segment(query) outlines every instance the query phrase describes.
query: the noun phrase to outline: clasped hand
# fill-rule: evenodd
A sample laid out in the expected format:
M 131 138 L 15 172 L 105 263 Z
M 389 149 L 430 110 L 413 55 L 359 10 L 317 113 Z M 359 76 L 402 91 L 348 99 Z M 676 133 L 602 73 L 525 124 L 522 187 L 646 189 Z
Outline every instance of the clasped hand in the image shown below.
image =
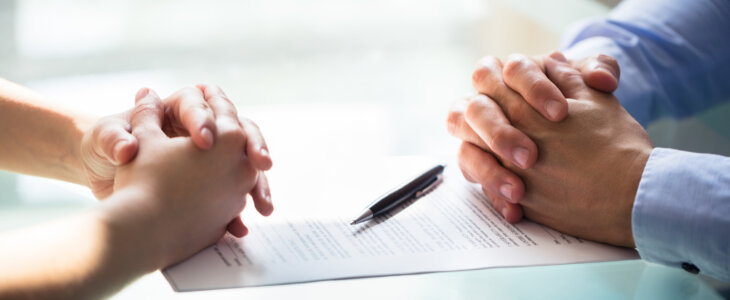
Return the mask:
M 233 189 L 241 193 L 235 196 L 235 205 L 227 205 L 228 231 L 241 238 L 248 232 L 238 215 L 245 204 L 245 195 L 250 194 L 256 208 L 262 215 L 269 215 L 273 210 L 267 178 L 263 171 L 271 169 L 272 163 L 266 143 L 257 125 L 247 118 L 239 118 L 235 107 L 222 90 L 216 86 L 200 84 L 180 90 L 161 101 L 154 92 L 145 88 L 138 92 L 136 106 L 128 111 L 100 119 L 83 137 L 80 153 L 88 184 L 97 198 L 104 199 L 136 178 L 147 178 L 152 182 L 167 180 L 168 186 L 158 192 L 161 199 L 189 199 L 179 193 L 194 194 L 196 190 Z M 214 197 L 202 193 L 198 202 L 211 201 L 207 203 L 187 203 L 192 208 L 214 207 Z M 137 132 L 150 126 L 159 128 L 154 135 L 146 134 L 147 139 L 144 143 Z M 239 177 L 222 174 L 224 170 L 240 172 Z M 198 157 L 199 161 L 188 165 L 181 163 L 193 157 Z M 146 169 L 134 173 L 134 177 L 125 177 L 130 169 Z M 222 183 L 221 178 L 238 178 L 237 182 Z M 160 209 L 174 210 L 176 203 L 169 203 L 170 207 Z M 194 217 L 180 213 L 177 218 Z M 234 165 L 238 170 L 227 170 Z M 139 182 L 143 185 L 153 186 L 149 183 Z M 234 163 L 242 160 L 246 163 Z
M 510 222 L 518 222 L 523 216 L 569 234 L 588 239 L 624 246 L 634 246 L 631 228 L 631 213 L 636 190 L 652 146 L 646 132 L 623 108 L 620 103 L 611 93 L 618 85 L 619 70 L 615 59 L 601 55 L 577 61 L 569 61 L 561 54 L 556 52 L 551 55 L 531 58 L 520 55 L 511 56 L 504 65 L 499 59 L 492 57 L 483 58 L 473 76 L 473 84 L 480 94 L 457 102 L 450 111 L 447 123 L 451 134 L 463 140 L 459 153 L 459 165 L 466 179 L 480 184 L 495 208 Z

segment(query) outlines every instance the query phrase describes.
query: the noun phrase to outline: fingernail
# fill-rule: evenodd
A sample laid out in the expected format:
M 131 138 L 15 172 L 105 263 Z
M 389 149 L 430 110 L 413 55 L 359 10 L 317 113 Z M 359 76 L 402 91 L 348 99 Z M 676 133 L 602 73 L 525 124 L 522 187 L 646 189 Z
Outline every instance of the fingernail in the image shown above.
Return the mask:
M 564 55 L 560 52 L 557 51 L 552 53 L 549 56 L 554 59 L 561 62 L 567 62 L 567 60 Z
M 272 203 L 271 198 L 271 196 L 270 195 L 266 195 L 265 200 L 266 202 L 270 204 Z
M 602 70 L 606 72 L 616 78 L 617 77 L 618 77 L 614 70 L 605 66 L 602 64 L 596 62 L 592 62 L 590 68 L 595 71 L 600 70 Z
M 513 201 L 512 197 L 513 187 L 511 184 L 502 184 L 500 188 L 500 193 L 511 202 Z
M 516 164 L 520 167 L 524 169 L 525 169 L 527 165 L 527 161 L 529 156 L 529 152 L 526 148 L 522 147 L 518 147 L 513 150 L 513 158 Z
M 546 110 L 548 114 L 551 119 L 556 119 L 561 109 L 561 103 L 556 100 L 550 99 L 548 99 L 545 104 Z
M 145 97 L 149 94 L 150 90 L 147 88 L 143 88 L 139 90 L 135 97 L 135 101 L 138 101 Z
M 506 217 L 508 210 L 507 206 L 503 207 L 501 210 L 501 214 L 502 212 L 503 217 Z
M 201 136 L 208 145 L 212 146 L 214 141 L 214 138 L 211 131 L 207 128 L 205 127 L 201 130 L 200 134 Z
M 269 157 L 270 156 L 268 151 L 267 149 L 262 147 L 261 149 L 260 147 L 260 151 L 259 149 L 261 155 L 267 157 Z

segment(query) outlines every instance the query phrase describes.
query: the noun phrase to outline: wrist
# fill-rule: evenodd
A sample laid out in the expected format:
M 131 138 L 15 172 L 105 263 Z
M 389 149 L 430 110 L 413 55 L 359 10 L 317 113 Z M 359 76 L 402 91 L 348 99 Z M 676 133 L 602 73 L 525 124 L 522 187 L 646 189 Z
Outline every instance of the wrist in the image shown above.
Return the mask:
M 84 212 L 35 226 L 3 234 L 0 245 L 0 298 L 9 295 L 26 295 L 21 298 L 91 298 L 102 298 L 119 289 L 136 278 L 156 269 L 149 256 L 148 243 L 135 238 L 145 233 L 136 231 L 134 220 L 120 221 L 120 213 L 113 212 L 112 205 L 105 204 L 118 201 L 108 201 Z
M 164 246 L 164 236 L 161 232 L 161 228 L 155 223 L 159 217 L 152 204 L 155 202 L 151 195 L 142 189 L 131 187 L 127 187 L 117 191 L 107 200 L 101 203 L 99 209 L 99 217 L 109 233 L 110 239 L 109 243 L 116 249 L 126 267 L 132 268 L 138 272 L 145 273 L 151 272 L 165 266 L 165 254 L 167 250 Z
M 90 181 L 88 177 L 84 162 L 82 148 L 82 142 L 87 132 L 96 122 L 98 118 L 88 115 L 77 114 L 72 119 L 72 128 L 67 139 L 70 143 L 67 147 L 70 154 L 66 160 L 65 158 L 62 162 L 70 175 L 70 179 L 68 181 L 90 187 Z
M 624 246 L 635 248 L 635 242 L 633 236 L 632 212 L 640 182 L 647 162 L 651 154 L 652 148 L 642 149 L 632 160 L 632 162 L 626 176 L 626 193 L 621 197 L 624 199 L 623 212 L 622 217 L 625 221 L 626 226 L 623 226 L 622 235 L 624 238 Z

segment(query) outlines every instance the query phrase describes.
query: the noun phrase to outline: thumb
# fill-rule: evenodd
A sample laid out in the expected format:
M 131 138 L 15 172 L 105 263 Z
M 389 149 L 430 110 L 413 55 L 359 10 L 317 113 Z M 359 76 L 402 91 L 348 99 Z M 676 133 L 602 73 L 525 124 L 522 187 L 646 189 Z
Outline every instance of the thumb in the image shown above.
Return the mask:
M 551 56 L 550 58 L 546 59 L 545 63 L 546 73 L 548 77 L 560 90 L 566 98 L 581 99 L 590 99 L 590 88 L 586 85 L 580 72 L 572 66 L 566 61 L 557 60 Z
M 163 137 L 167 137 L 161 129 L 164 115 L 164 111 L 162 103 L 158 95 L 153 91 L 147 88 L 142 88 L 137 93 L 135 102 L 135 106 L 131 113 L 130 122 L 132 129 L 132 134 L 138 138 L 140 142 L 146 139 L 155 139 Z
M 137 149 L 137 139 L 128 131 L 130 127 L 128 119 L 122 114 L 108 117 L 96 123 L 91 132 L 91 136 L 82 141 L 84 147 L 91 147 L 96 156 L 116 165 L 123 165 L 129 162 L 135 156 Z

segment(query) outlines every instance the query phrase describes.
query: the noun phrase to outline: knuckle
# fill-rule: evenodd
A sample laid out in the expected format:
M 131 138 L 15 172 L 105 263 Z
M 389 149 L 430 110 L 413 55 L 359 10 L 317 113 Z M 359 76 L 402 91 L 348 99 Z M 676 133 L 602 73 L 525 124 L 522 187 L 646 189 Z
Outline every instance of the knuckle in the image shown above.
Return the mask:
M 467 175 L 471 179 L 475 182 L 480 183 L 480 184 L 484 182 L 484 170 L 488 168 L 487 164 L 483 164 L 475 165 L 473 162 L 473 155 L 472 150 L 466 143 L 462 143 L 462 144 L 459 150 L 459 155 L 458 155 L 460 167 L 463 173 Z
M 191 122 L 201 121 L 199 120 L 202 119 L 205 121 L 209 121 L 213 118 L 212 111 L 209 107 L 206 102 L 198 102 L 183 110 L 182 115 L 183 120 Z
M 476 97 L 469 101 L 465 108 L 464 113 L 464 117 L 467 119 L 475 120 L 481 117 L 482 116 L 483 108 L 483 104 L 480 98 Z
M 201 91 L 196 88 L 193 86 L 189 86 L 181 89 L 175 92 L 169 99 L 184 99 L 198 97 L 201 95 Z
M 472 74 L 472 83 L 478 90 L 482 91 L 489 87 L 489 82 L 501 77 L 497 74 L 495 74 L 495 70 L 499 69 L 500 64 L 499 60 L 495 57 L 491 56 L 487 56 L 479 60 L 476 68 Z
M 461 122 L 463 122 L 463 116 L 462 112 L 453 110 L 448 113 L 447 118 L 447 128 L 448 132 L 452 135 L 457 135 L 458 133 L 458 129 L 460 125 Z
M 239 116 L 239 119 L 243 121 L 240 122 L 245 126 L 255 130 L 256 132 L 260 132 L 261 131 L 260 128 L 257 123 L 252 120 L 248 118 Z
M 208 100 L 211 101 L 219 101 L 231 106 L 232 106 L 232 108 L 235 112 L 235 107 L 232 101 L 225 95 L 219 94 L 215 94 L 217 95 L 211 95 Z
M 524 101 L 518 100 L 508 102 L 508 108 L 505 112 L 509 120 L 513 125 L 518 126 L 522 124 L 528 118 L 528 114 L 534 110 Z
M 554 72 L 550 72 L 550 78 L 555 82 L 561 82 L 573 84 L 579 83 L 582 84 L 583 80 L 580 71 L 576 69 L 569 65 L 563 64 L 556 64 L 554 67 Z
M 472 154 L 473 148 L 469 143 L 464 141 L 460 145 L 457 154 L 458 163 L 460 168 L 466 174 L 472 175 L 473 169 L 479 166 L 474 163 L 474 159 Z M 472 177 L 474 176 L 469 176 Z
M 485 66 L 481 65 L 474 70 L 474 71 L 472 75 L 472 82 L 475 87 L 482 86 L 483 86 L 485 81 L 489 80 L 492 76 L 491 71 L 491 69 Z
M 496 147 L 499 145 L 504 145 L 510 142 L 513 138 L 513 131 L 509 130 L 507 126 L 497 126 L 493 127 L 489 133 L 488 139 L 491 149 L 498 149 L 502 147 Z
M 460 161 L 466 161 L 465 157 L 466 158 L 470 150 L 469 146 L 467 142 L 462 142 L 459 147 L 457 156 L 460 158 Z
M 509 55 L 508 56 L 507 61 L 516 61 L 520 62 L 525 61 L 530 59 L 525 55 L 520 53 L 514 53 Z
M 239 126 L 232 122 L 218 122 L 217 127 L 219 138 L 222 142 L 237 144 L 241 143 L 245 140 L 245 136 Z
M 513 78 L 525 70 L 530 62 L 529 58 L 521 54 L 514 54 L 509 56 L 509 57 L 505 63 L 503 71 L 503 76 L 506 78 Z
M 226 122 L 218 122 L 221 123 L 218 127 L 220 127 L 218 129 L 222 138 L 233 138 L 241 134 L 241 131 L 239 127 L 234 123 L 229 121 L 224 121 Z
M 494 177 L 495 171 L 498 167 L 496 163 L 490 163 L 479 167 L 476 172 L 477 181 L 485 188 L 488 189 L 494 185 L 493 182 L 495 182 Z M 494 158 L 490 155 L 490 161 L 494 161 Z
M 554 84 L 546 79 L 538 78 L 533 80 L 529 87 L 528 94 L 530 99 L 525 99 L 529 101 L 536 99 L 543 95 L 548 95 L 551 91 Z
M 204 101 L 199 101 L 195 104 L 194 108 L 200 110 L 201 110 L 206 113 L 212 112 L 211 111 L 211 109 L 208 103 Z
M 134 109 L 134 114 L 156 114 L 160 112 L 161 112 L 161 107 L 159 103 L 155 101 L 151 101 L 149 102 L 142 102 L 136 105 Z
M 202 99 L 202 93 L 198 90 L 193 88 L 187 87 L 177 92 L 178 97 L 179 97 L 188 101 L 191 99 Z
M 486 187 L 491 186 L 494 181 L 494 177 L 501 167 L 499 166 L 495 157 L 491 153 L 478 149 L 464 141 L 460 147 L 458 155 L 459 159 L 460 167 L 463 173 L 468 175 L 470 178 Z M 479 160 L 479 164 L 473 164 L 475 151 L 480 151 Z
M 193 85 L 191 86 L 187 86 L 178 91 L 180 92 L 178 93 L 189 94 L 200 94 L 201 91 L 197 88 L 198 87 Z

